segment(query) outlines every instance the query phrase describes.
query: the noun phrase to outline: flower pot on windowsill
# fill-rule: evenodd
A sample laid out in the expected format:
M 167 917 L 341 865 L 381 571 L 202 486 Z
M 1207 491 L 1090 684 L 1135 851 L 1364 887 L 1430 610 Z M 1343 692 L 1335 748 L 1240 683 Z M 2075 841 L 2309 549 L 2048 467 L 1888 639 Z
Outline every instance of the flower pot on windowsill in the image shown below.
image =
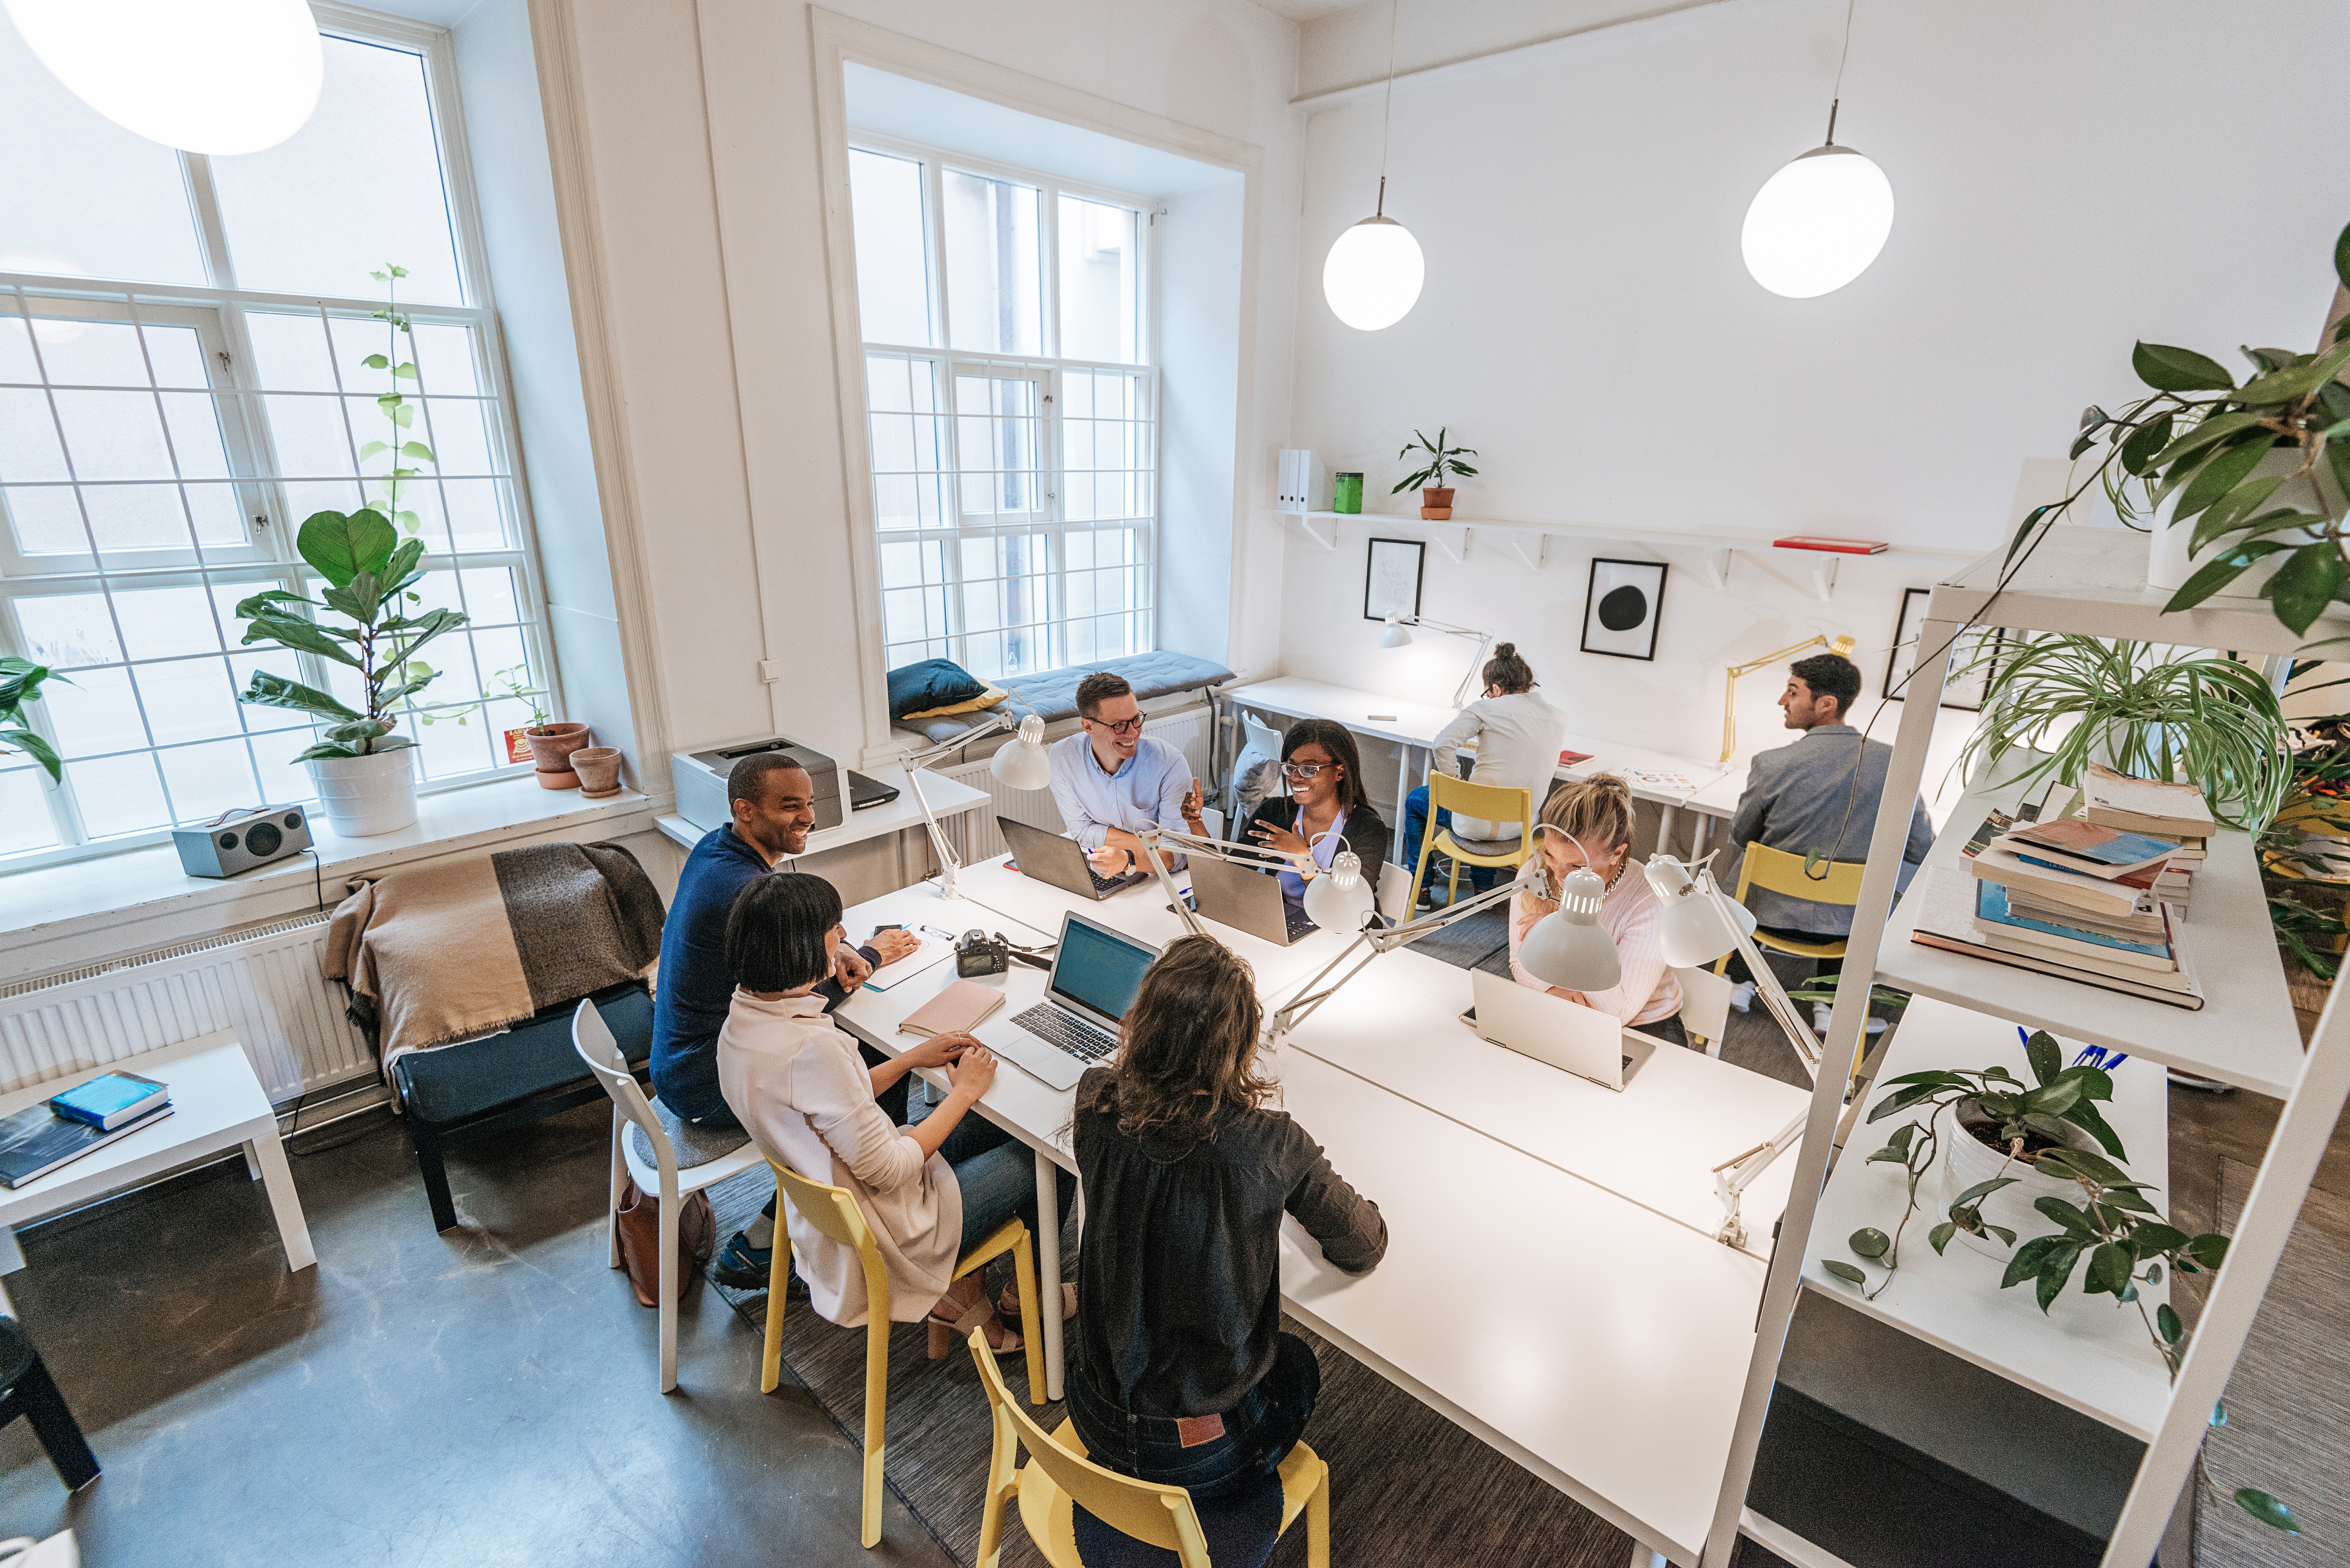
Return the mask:
M 418 816 L 412 746 L 351 758 L 312 758 L 306 763 L 331 830 L 341 837 L 365 837 L 394 832 L 416 823 Z
M 1420 514 L 1424 520 L 1450 520 L 1455 491 L 1449 488 L 1423 488 L 1423 503 Z
M 549 724 L 525 732 L 535 759 L 536 782 L 546 789 L 572 789 L 580 787 L 580 779 L 571 762 L 573 755 L 591 743 L 590 729 L 584 723 L 566 722 Z
M 570 763 L 580 782 L 583 796 L 587 798 L 607 798 L 620 794 L 619 774 L 622 759 L 619 749 L 608 747 L 586 747 L 572 753 Z

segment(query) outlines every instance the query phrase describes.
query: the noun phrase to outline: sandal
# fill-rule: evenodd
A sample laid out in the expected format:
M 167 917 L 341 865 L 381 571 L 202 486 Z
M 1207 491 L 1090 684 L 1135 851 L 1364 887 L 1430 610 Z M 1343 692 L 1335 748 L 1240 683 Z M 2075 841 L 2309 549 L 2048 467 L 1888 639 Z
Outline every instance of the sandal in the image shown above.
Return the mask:
M 1006 1286 L 998 1298 L 996 1305 L 999 1317 L 1007 1323 L 1017 1320 L 1021 1314 L 1016 1282 Z M 1071 1282 L 1064 1282 L 1061 1287 L 1062 1305 L 1062 1317 L 1065 1322 L 1074 1318 L 1076 1308 L 1076 1286 Z
M 929 1359 L 946 1359 L 964 1345 L 972 1330 L 994 1324 L 997 1332 L 986 1335 L 990 1351 L 999 1355 L 1019 1353 L 1026 1348 L 1020 1334 L 1003 1324 L 981 1292 L 968 1303 L 956 1301 L 951 1291 L 934 1305 L 927 1320 Z

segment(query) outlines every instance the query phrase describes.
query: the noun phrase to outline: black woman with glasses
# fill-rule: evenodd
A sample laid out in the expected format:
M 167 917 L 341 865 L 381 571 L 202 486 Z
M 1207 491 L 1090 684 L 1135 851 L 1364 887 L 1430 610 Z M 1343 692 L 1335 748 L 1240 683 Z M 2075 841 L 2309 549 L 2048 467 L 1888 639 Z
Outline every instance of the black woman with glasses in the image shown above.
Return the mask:
M 1136 831 L 1152 826 L 1180 832 L 1197 815 L 1198 787 L 1179 748 L 1142 733 L 1143 716 L 1128 680 L 1113 673 L 1097 670 L 1080 680 L 1076 695 L 1082 732 L 1055 742 L 1050 749 L 1051 789 L 1070 836 L 1086 851 L 1097 875 L 1110 878 L 1139 869 L 1145 852 Z
M 1342 846 L 1359 857 L 1365 875 L 1376 879 L 1388 856 L 1390 831 L 1371 804 L 1362 782 L 1358 750 L 1353 734 L 1341 724 L 1326 719 L 1306 719 L 1290 727 L 1283 741 L 1280 794 L 1268 795 L 1243 826 L 1238 841 L 1261 847 L 1284 864 L 1278 873 L 1284 898 L 1292 911 L 1302 914 L 1305 883 L 1329 867 Z M 1196 798 L 1186 797 L 1187 831 L 1205 835 Z

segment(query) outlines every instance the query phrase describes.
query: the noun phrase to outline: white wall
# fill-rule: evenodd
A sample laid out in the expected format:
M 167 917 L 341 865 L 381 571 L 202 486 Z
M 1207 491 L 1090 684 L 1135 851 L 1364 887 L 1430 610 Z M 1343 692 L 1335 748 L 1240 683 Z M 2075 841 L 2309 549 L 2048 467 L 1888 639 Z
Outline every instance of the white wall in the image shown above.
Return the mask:
M 1218 661 L 1227 659 L 1233 602 L 1232 513 L 1236 466 L 1235 437 L 1243 349 L 1238 335 L 1243 280 L 1243 181 L 1234 178 L 1166 199 L 1160 242 L 1161 482 L 1158 629 L 1159 646 Z M 1285 299 L 1291 291 L 1285 275 L 1275 291 Z
M 1443 425 L 1482 455 L 1457 510 L 1517 519 L 1834 533 L 1981 552 L 2001 542 L 2022 460 L 2062 456 L 2082 405 L 2130 398 L 2129 346 L 2141 337 L 2233 357 L 2237 343 L 2314 343 L 2333 290 L 2329 250 L 2350 201 L 2312 199 L 2307 161 L 2275 150 L 2334 145 L 2337 67 L 2350 54 L 2350 10 L 2318 0 L 2268 0 L 2258 24 L 2178 0 L 1946 0 L 1860 8 L 1838 133 L 1886 168 L 1900 207 L 1877 264 L 1842 292 L 1807 302 L 1770 296 L 1743 273 L 1737 232 L 1750 197 L 1776 166 L 1820 140 L 1845 7 L 1835 0 L 1732 0 L 1397 85 L 1387 207 L 1424 245 L 1429 279 L 1417 308 L 1393 329 L 1363 335 L 1338 324 L 1320 298 L 1318 258 L 1372 204 L 1380 150 L 1378 95 L 1341 99 L 1308 123 L 1293 436 L 1333 468 L 1363 468 L 1375 505 L 1405 470 L 1393 456 L 1412 428 Z M 1546 570 L 1529 574 L 1480 544 L 1461 567 L 1430 549 L 1426 611 L 1516 639 L 1583 730 L 1701 756 L 1718 750 L 1723 668 L 1819 631 L 1852 631 L 1874 694 L 1902 589 L 1939 575 L 1930 560 L 1847 561 L 1833 603 L 1817 604 L 1738 559 L 1723 593 L 1680 568 L 1669 579 L 1659 660 L 1646 665 L 1578 653 L 1589 550 L 1555 547 Z M 1450 695 L 1460 656 L 1435 641 L 1382 656 L 1359 612 L 1366 528 L 1349 528 L 1336 556 L 1291 537 L 1281 618 L 1284 670 L 1437 701 Z M 1301 80 L 1353 80 L 1361 16 L 1310 25 Z M 1773 735 L 1774 680 L 1742 681 L 1747 742 Z M 2208 95 L 2189 130 L 2176 119 L 2182 93 Z M 1326 35 L 1346 47 L 1331 60 L 1311 52 Z

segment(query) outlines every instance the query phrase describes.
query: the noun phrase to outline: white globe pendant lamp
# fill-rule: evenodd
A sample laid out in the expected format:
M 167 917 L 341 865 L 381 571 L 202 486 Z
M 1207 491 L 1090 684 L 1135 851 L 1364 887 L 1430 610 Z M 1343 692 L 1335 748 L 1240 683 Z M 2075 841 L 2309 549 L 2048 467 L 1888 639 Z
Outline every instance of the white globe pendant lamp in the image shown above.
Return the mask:
M 191 152 L 226 156 L 255 152 L 280 144 L 303 127 L 317 107 L 323 82 L 323 46 L 307 0 L 0 0 L 8 16 L 37 58 L 77 97 L 106 118 L 142 137 Z
M 1378 195 L 1374 215 L 1357 223 L 1340 234 L 1326 256 L 1323 279 L 1326 300 L 1340 321 L 1360 331 L 1376 331 L 1393 325 L 1410 311 L 1420 294 L 1425 276 L 1424 256 L 1417 241 L 1404 225 L 1384 215 L 1388 134 L 1391 117 L 1397 0 L 1391 6 L 1390 48 Z
M 1825 142 L 1781 167 L 1758 191 L 1746 212 L 1740 242 L 1745 265 L 1758 285 L 1785 298 L 1812 298 L 1833 292 L 1855 280 L 1872 265 L 1887 241 L 1896 213 L 1891 182 L 1875 162 L 1854 149 L 1833 142 L 1840 98 L 1833 98 Z M 1846 47 L 1848 51 L 1852 5 L 1848 5 Z M 1836 91 L 1840 95 L 1841 58 Z

